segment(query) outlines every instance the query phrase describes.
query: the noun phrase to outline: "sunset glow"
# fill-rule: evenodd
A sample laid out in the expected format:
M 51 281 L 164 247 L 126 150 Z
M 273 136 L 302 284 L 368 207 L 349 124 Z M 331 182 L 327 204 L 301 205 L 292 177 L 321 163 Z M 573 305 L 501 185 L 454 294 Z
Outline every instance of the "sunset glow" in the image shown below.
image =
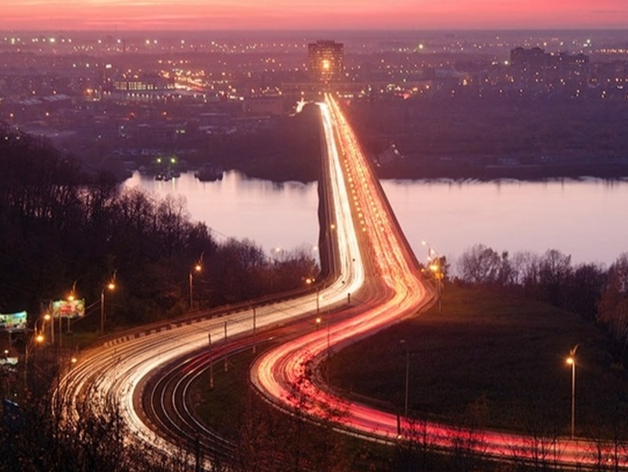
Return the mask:
M 392 0 L 384 3 L 373 0 L 319 0 L 315 2 L 276 0 L 261 2 L 254 0 L 188 0 L 184 2 L 172 0 L 17 0 L 0 4 L 1 29 L 6 30 L 154 30 L 163 29 L 174 30 L 277 29 L 288 30 L 303 29 L 314 30 L 337 29 L 388 29 L 392 28 L 413 29 L 533 29 L 624 28 L 628 20 L 628 3 L 624 0 L 556 0 L 549 2 L 542 0 L 523 2 L 511 0 Z

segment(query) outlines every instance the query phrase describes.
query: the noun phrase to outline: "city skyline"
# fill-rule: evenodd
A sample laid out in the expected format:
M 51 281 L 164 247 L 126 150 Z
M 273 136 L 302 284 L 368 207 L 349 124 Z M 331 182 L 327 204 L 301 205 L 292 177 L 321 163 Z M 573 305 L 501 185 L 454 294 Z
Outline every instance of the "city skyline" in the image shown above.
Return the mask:
M 3 19 L 2 30 L 39 30 L 62 31 L 89 30 L 260 30 L 393 29 L 605 29 L 622 28 L 628 19 L 628 4 L 622 0 L 558 0 L 551 2 L 533 0 L 524 3 L 511 1 L 483 0 L 477 1 L 461 0 L 431 1 L 393 0 L 385 4 L 371 0 L 366 1 L 348 0 L 341 4 L 330 0 L 320 0 L 316 3 L 270 0 L 261 5 L 253 0 L 238 0 L 232 3 L 221 0 L 189 0 L 183 3 L 172 0 L 94 0 L 86 2 L 82 0 L 20 0 L 0 5 L 0 15 Z

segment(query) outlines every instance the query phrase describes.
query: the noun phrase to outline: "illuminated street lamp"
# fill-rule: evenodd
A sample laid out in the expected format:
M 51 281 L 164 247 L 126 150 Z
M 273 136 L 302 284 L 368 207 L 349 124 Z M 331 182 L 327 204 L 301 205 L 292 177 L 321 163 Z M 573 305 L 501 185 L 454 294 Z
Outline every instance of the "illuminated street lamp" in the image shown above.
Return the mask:
M 317 284 L 316 287 L 316 308 L 317 316 L 320 312 L 320 288 Z M 316 281 L 315 278 L 308 278 L 305 280 L 306 284 L 311 285 Z
M 48 312 L 44 314 L 43 319 L 43 324 L 50 323 L 50 342 L 53 346 L 55 341 L 54 338 L 54 320 L 50 313 Z
M 115 283 L 112 281 L 107 284 L 101 291 L 100 300 L 100 309 L 101 313 L 100 326 L 100 335 L 102 336 L 104 335 L 105 319 L 105 290 L 113 291 L 116 287 Z
M 426 241 L 422 241 L 422 245 L 427 246 L 428 250 L 427 255 L 427 267 L 433 274 L 434 278 L 436 281 L 437 294 L 439 306 L 439 315 L 442 314 L 442 282 L 444 275 L 441 265 L 441 260 L 437 253 Z
M 25 350 L 24 363 L 24 383 L 26 387 L 27 381 L 28 377 L 27 376 L 29 356 L 31 352 L 35 346 L 43 344 L 45 339 L 42 333 L 36 330 L 33 335 L 30 339 L 26 346 Z
M 433 272 L 437 287 L 437 294 L 439 306 L 439 315 L 442 315 L 442 286 L 443 272 L 442 272 L 439 259 L 437 257 L 434 262 L 429 265 L 430 270 Z
M 571 438 L 573 439 L 575 435 L 575 405 L 576 383 L 576 359 L 575 355 L 578 348 L 580 344 L 576 344 L 570 351 L 569 357 L 566 358 L 566 363 L 571 366 L 572 373 L 571 390 L 571 426 L 570 424 Z
M 69 294 L 66 298 L 68 302 L 72 302 L 76 300 L 76 281 L 73 282 L 72 288 Z M 59 325 L 59 329 L 58 333 L 59 339 L 59 347 L 62 347 L 62 335 L 63 337 L 62 328 L 62 323 L 63 325 L 61 313 L 59 313 L 58 319 Z M 67 333 L 71 332 L 70 323 L 70 319 L 71 318 L 67 317 Z
M 195 271 L 196 273 L 201 272 L 202 268 L 201 264 L 197 263 L 189 273 L 189 300 L 190 310 L 194 309 L 193 308 L 193 278 Z

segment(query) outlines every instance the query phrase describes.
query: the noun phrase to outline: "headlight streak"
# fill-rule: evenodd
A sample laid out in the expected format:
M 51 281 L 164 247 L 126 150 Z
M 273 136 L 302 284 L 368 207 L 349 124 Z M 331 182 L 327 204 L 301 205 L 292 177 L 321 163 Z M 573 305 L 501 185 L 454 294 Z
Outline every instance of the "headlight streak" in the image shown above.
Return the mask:
M 433 300 L 434 290 L 423 282 L 418 273 L 418 269 L 380 187 L 369 167 L 353 133 L 334 100 L 327 95 L 326 106 L 320 106 L 324 124 L 330 120 L 334 123 L 325 127 L 328 140 L 338 140 L 340 152 L 328 152 L 331 168 L 342 167 L 349 191 L 347 195 L 356 223 L 363 235 L 361 246 L 372 269 L 376 285 L 368 285 L 379 294 L 375 304 L 366 305 L 360 315 L 329 327 L 330 333 L 315 332 L 286 343 L 266 353 L 257 360 L 251 371 L 251 380 L 261 394 L 281 409 L 308 416 L 314 421 L 323 421 L 329 418 L 330 412 L 341 411 L 340 415 L 334 419 L 339 430 L 373 440 L 382 440 L 392 444 L 402 440 L 413 440 L 413 420 L 340 398 L 325 385 L 317 367 L 330 349 L 337 349 L 364 338 L 424 308 Z M 468 449 L 497 460 L 533 462 L 542 454 L 555 464 L 589 468 L 596 468 L 600 461 L 623 469 L 628 467 L 626 456 L 613 451 L 613 444 L 562 438 L 535 438 L 503 432 L 472 430 L 427 421 L 423 426 L 425 435 L 434 447 L 444 450 L 452 449 L 456 440 L 466 440 Z M 341 173 L 331 175 L 337 194 L 346 191 Z
M 318 292 L 321 310 L 342 305 L 350 292 L 364 310 L 358 316 L 335 323 L 271 350 L 257 361 L 251 373 L 251 380 L 265 397 L 284 409 L 294 408 L 295 396 L 305 399 L 302 412 L 316 419 L 324 417 L 331 407 L 344 412 L 338 420 L 338 429 L 375 440 L 396 442 L 399 434 L 405 439 L 411 423 L 406 419 L 340 398 L 326 387 L 319 376 L 311 376 L 330 349 L 336 350 L 414 314 L 430 303 L 434 296 L 434 290 L 420 278 L 416 262 L 399 229 L 393 214 L 350 128 L 334 100 L 329 97 L 320 106 L 329 164 L 330 195 L 333 200 L 335 234 L 338 246 L 338 277 Z M 229 337 L 252 332 L 252 310 L 242 312 L 147 334 L 116 345 L 101 346 L 85 352 L 76 365 L 60 378 L 55 400 L 63 406 L 66 425 L 77 421 L 85 398 L 94 412 L 104 411 L 108 403 L 115 402 L 132 434 L 127 440 L 146 442 L 162 453 L 174 456 L 180 449 L 147 425 L 139 411 L 142 381 L 163 365 L 207 346 L 207 333 L 216 344 L 224 340 L 224 321 L 228 323 Z M 502 459 L 533 456 L 532 439 L 521 435 L 483 431 L 468 432 L 442 424 L 428 423 L 425 430 L 436 447 L 446 449 L 452 447 L 452 439 L 461 434 L 473 434 L 474 445 L 486 455 Z M 303 297 L 257 308 L 257 328 L 278 325 L 317 310 L 317 294 L 309 294 Z M 552 459 L 556 463 L 572 465 L 592 465 L 599 443 L 561 439 L 553 444 Z M 304 379 L 297 392 L 294 388 L 294 379 Z M 611 444 L 601 454 L 612 456 Z M 623 458 L 620 467 L 627 467 Z
M 150 428 L 137 410 L 141 393 L 138 388 L 144 379 L 161 366 L 178 358 L 207 346 L 207 334 L 211 333 L 212 340 L 217 343 L 224 341 L 224 323 L 228 322 L 228 337 L 252 332 L 252 309 L 238 313 L 155 332 L 117 344 L 90 349 L 81 355 L 78 363 L 61 377 L 55 394 L 57 403 L 62 404 L 64 423 L 69 425 L 78 420 L 85 399 L 89 399 L 89 406 L 95 413 L 104 412 L 109 404 L 117 405 L 124 420 L 132 434 L 127 440 L 136 440 L 151 445 L 160 452 L 169 455 L 177 455 L 179 446 L 171 443 Z M 339 266 L 338 276 L 319 292 L 319 303 L 322 310 L 346 303 L 347 293 L 357 292 L 364 282 L 361 255 L 357 249 L 355 232 L 349 217 L 349 224 L 335 224 L 335 233 L 338 240 Z M 309 294 L 300 298 L 263 306 L 256 307 L 257 329 L 277 325 L 316 311 L 317 294 Z M 334 193 L 334 205 L 342 210 L 343 215 L 350 215 L 346 201 Z

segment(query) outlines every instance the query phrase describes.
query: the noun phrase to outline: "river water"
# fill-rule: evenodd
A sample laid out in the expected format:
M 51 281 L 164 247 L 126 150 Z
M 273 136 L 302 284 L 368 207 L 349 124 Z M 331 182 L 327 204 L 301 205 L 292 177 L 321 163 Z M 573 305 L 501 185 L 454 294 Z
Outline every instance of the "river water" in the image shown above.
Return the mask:
M 496 182 L 387 180 L 381 183 L 407 238 L 420 260 L 425 260 L 428 247 L 453 261 L 474 244 L 481 243 L 500 251 L 529 251 L 541 254 L 548 249 L 557 249 L 572 256 L 573 263 L 597 262 L 609 265 L 623 252 L 628 252 L 628 181 L 606 181 L 593 179 L 540 182 L 501 181 Z M 185 198 L 192 219 L 205 222 L 220 240 L 230 237 L 252 240 L 270 254 L 297 249 L 310 251 L 316 256 L 318 235 L 318 196 L 316 183 L 305 184 L 293 182 L 278 184 L 267 181 L 246 178 L 237 172 L 228 172 L 220 182 L 199 182 L 190 172 L 165 183 L 137 173 L 123 184 L 127 187 L 137 187 L 157 197 L 164 197 L 168 194 Z

